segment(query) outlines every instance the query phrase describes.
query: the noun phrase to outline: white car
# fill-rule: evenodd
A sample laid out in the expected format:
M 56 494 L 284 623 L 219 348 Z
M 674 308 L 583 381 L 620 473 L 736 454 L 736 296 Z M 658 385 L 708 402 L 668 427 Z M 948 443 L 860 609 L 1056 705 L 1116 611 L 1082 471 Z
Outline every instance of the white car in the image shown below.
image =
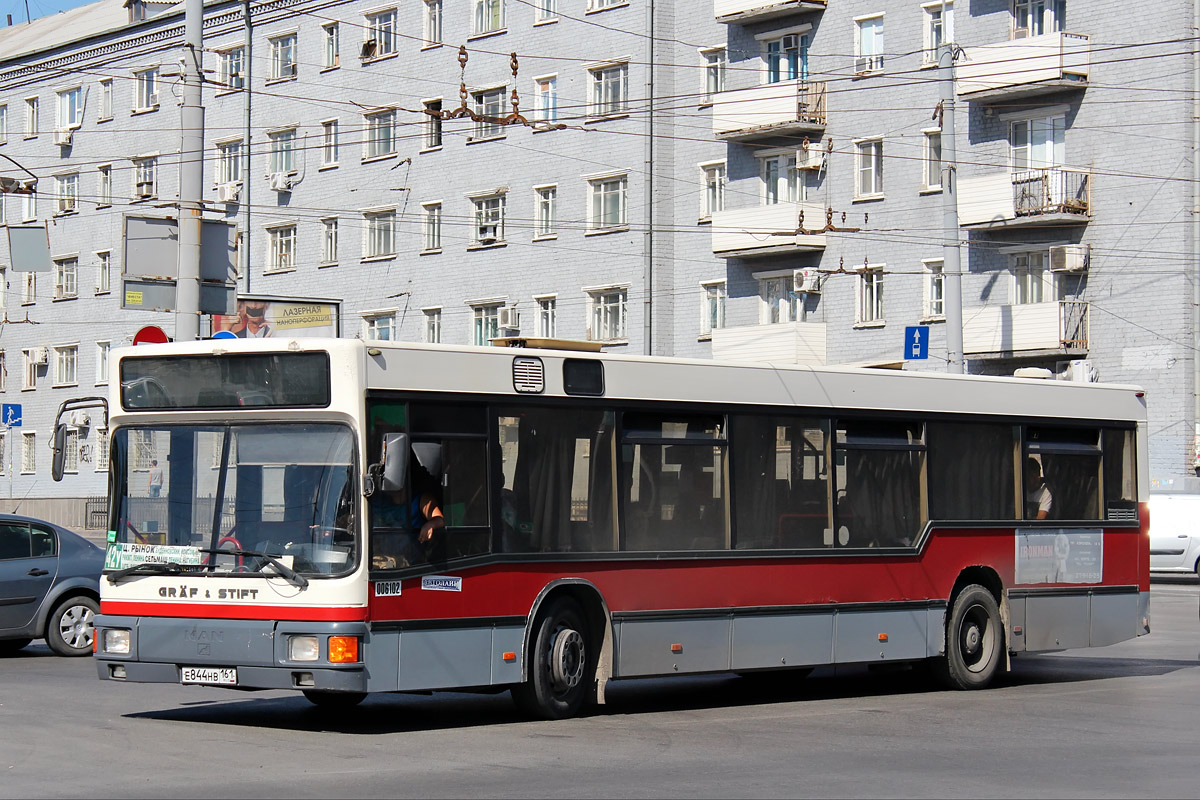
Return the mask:
M 1154 572 L 1175 573 L 1195 573 L 1200 577 L 1200 495 L 1168 494 L 1151 494 L 1149 504 L 1150 528 L 1150 570 Z

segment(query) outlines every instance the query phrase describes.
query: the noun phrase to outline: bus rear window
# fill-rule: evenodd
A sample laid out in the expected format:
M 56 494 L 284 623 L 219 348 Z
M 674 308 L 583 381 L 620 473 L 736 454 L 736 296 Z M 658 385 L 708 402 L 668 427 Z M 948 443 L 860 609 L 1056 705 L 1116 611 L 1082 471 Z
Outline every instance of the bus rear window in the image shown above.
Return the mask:
M 322 352 L 303 353 L 261 353 L 213 356 L 205 355 L 127 357 L 121 362 L 121 401 L 124 409 L 216 409 L 264 406 L 275 407 L 327 407 L 330 401 L 330 371 L 328 355 Z

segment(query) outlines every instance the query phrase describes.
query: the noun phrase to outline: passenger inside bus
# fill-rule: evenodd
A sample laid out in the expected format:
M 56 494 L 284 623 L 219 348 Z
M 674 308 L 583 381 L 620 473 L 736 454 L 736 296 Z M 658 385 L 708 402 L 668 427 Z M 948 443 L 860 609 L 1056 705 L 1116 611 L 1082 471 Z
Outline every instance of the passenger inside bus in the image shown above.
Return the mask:
M 378 492 L 372 500 L 373 550 L 372 567 L 378 569 L 400 568 L 429 562 L 436 531 L 444 528 L 445 520 L 438 497 L 439 482 L 414 457 L 410 466 L 410 491 Z
M 1053 497 L 1043 478 L 1041 465 L 1036 458 L 1028 457 L 1025 462 L 1024 481 L 1026 496 L 1026 509 L 1025 518 L 1041 520 L 1049 518 L 1053 507 Z

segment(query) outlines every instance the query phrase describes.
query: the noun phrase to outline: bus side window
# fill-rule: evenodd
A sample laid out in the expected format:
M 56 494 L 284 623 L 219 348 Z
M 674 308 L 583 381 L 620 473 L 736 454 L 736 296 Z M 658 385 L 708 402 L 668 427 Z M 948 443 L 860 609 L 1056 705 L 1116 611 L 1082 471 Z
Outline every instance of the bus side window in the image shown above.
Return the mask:
M 914 543 L 928 517 L 925 495 L 925 447 L 922 423 L 842 419 L 837 426 L 837 491 L 846 495 L 838 501 L 835 525 L 849 528 L 848 547 L 907 547 Z

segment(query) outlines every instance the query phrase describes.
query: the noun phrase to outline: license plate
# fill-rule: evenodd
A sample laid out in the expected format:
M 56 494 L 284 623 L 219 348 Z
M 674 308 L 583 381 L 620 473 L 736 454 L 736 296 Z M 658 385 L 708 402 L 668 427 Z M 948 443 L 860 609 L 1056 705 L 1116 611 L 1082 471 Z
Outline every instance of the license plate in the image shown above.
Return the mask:
M 237 685 L 237 668 L 215 668 L 181 667 L 181 684 Z

